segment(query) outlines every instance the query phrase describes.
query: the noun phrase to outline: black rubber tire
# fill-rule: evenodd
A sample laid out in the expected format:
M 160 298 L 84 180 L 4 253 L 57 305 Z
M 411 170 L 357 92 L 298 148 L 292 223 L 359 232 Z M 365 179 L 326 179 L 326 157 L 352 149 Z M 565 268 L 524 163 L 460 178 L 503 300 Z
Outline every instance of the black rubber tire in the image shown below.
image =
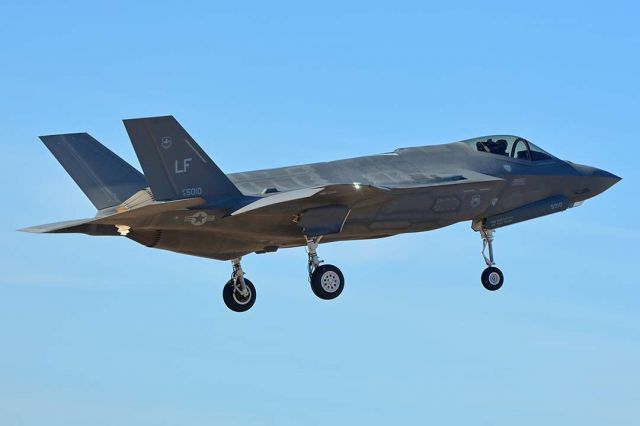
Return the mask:
M 496 267 L 487 267 L 483 272 L 481 277 L 481 281 L 484 288 L 490 291 L 495 291 L 501 288 L 504 283 L 504 277 L 502 271 Z M 499 277 L 499 281 L 495 281 L 496 273 Z
M 233 286 L 233 280 L 229 280 L 226 284 L 223 289 L 223 298 L 224 302 L 229 309 L 236 312 L 244 312 L 250 309 L 254 305 L 256 298 L 256 291 L 255 287 L 251 281 L 245 278 L 244 281 L 250 292 L 248 299 L 245 301 L 241 301 L 239 297 L 234 297 Z
M 342 292 L 344 288 L 344 277 L 340 269 L 333 265 L 326 264 L 328 265 L 322 265 L 315 269 L 315 270 L 311 276 L 311 288 L 315 295 L 320 298 L 326 300 L 330 300 L 339 296 Z M 323 279 L 325 285 L 323 286 Z

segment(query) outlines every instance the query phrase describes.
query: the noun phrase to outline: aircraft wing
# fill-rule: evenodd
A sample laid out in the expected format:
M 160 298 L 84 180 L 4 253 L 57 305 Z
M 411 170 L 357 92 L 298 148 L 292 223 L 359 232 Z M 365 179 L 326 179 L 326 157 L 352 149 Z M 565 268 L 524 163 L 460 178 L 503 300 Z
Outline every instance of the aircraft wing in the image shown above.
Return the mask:
M 356 203 L 370 199 L 387 192 L 387 190 L 373 186 L 354 184 L 336 184 L 277 193 L 257 200 L 231 213 L 231 217 L 246 217 L 277 221 L 281 216 L 294 217 L 306 236 L 328 235 L 340 232 L 352 208 Z
M 504 184 L 504 180 L 492 176 L 470 171 L 465 171 L 461 173 L 432 175 L 421 181 L 417 181 L 379 185 L 351 184 L 334 184 L 317 187 L 301 189 L 279 193 L 261 198 L 246 205 L 232 212 L 231 217 L 246 216 L 267 217 L 285 214 L 294 216 L 306 235 L 311 236 L 326 235 L 340 232 L 352 208 L 362 203 L 369 203 L 374 204 L 384 202 L 396 196 L 427 191 L 440 191 L 449 186 L 471 185 L 475 188 L 488 187 Z
M 458 173 L 440 173 L 431 175 L 424 179 L 408 182 L 394 183 L 381 185 L 381 187 L 390 190 L 405 190 L 452 185 L 464 185 L 484 183 L 491 184 L 499 184 L 504 181 L 503 179 L 469 170 L 465 170 Z
M 375 187 L 367 186 L 361 188 L 351 184 L 340 184 L 338 185 L 330 185 L 319 187 L 307 188 L 279 193 L 259 199 L 232 212 L 230 216 L 234 216 L 254 212 L 272 212 L 284 209 L 289 209 L 293 206 L 322 200 L 334 204 L 340 196 L 360 196 L 365 195 L 369 192 L 382 190 Z M 361 194 L 359 189 L 363 189 Z
M 451 185 L 464 185 L 484 183 L 489 185 L 503 183 L 503 179 L 471 171 L 464 171 L 464 174 L 438 174 L 421 181 L 394 183 L 378 185 L 355 184 L 335 184 L 295 190 L 279 193 L 261 198 L 232 212 L 232 216 L 261 211 L 270 212 L 291 207 L 300 204 L 324 202 L 329 204 L 344 203 L 350 205 L 377 195 L 393 195 L 394 193 L 411 192 L 432 187 L 441 187 Z

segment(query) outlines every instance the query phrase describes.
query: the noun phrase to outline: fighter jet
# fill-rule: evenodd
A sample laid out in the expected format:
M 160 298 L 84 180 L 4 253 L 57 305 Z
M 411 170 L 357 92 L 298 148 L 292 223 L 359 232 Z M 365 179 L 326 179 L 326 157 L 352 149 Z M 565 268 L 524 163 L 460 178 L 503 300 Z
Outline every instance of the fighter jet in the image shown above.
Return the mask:
M 267 253 L 290 247 L 307 246 L 309 280 L 312 291 L 321 299 L 334 299 L 344 290 L 345 278 L 339 268 L 320 260 L 317 249 L 320 243 L 388 237 L 399 234 L 432 230 L 467 220 L 483 241 L 482 255 L 487 266 L 481 275 L 481 283 L 489 291 L 499 290 L 504 282 L 503 273 L 496 266 L 493 249 L 495 229 L 565 210 L 601 193 L 622 179 L 604 170 L 560 160 L 522 137 L 506 135 L 480 137 L 447 144 L 397 149 L 386 153 L 327 162 L 229 174 L 223 173 L 173 116 L 123 120 L 144 175 L 86 133 L 40 136 L 43 142 L 97 209 L 94 217 L 31 227 L 21 230 L 36 233 L 80 233 L 95 236 L 121 236 L 150 247 L 218 260 L 232 261 L 231 279 L 223 286 L 223 299 L 228 308 L 237 312 L 248 311 L 256 301 L 256 288 L 243 272 L 240 258 L 251 253 Z

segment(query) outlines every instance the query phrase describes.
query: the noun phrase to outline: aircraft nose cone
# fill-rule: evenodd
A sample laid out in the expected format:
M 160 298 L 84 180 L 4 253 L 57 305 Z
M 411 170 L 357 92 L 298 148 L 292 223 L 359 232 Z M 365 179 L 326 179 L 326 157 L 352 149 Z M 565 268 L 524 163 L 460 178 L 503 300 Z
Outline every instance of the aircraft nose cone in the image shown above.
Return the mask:
M 618 176 L 603 170 L 597 169 L 594 173 L 594 177 L 597 181 L 594 186 L 596 186 L 596 192 L 601 193 L 607 190 L 621 180 L 621 177 Z
M 605 170 L 594 168 L 594 170 L 593 175 L 611 181 L 611 186 L 620 181 L 622 178 Z
M 574 164 L 575 169 L 578 171 L 583 178 L 581 179 L 582 187 L 576 190 L 576 195 L 584 196 L 584 198 L 589 198 L 602 193 L 621 180 L 622 178 L 604 170 L 589 166 Z

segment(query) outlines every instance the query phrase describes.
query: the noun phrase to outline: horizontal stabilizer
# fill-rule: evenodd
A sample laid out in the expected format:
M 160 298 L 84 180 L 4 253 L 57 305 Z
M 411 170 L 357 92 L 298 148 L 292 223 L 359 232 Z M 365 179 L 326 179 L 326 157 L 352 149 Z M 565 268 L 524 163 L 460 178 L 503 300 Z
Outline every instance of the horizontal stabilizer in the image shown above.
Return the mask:
M 145 219 L 155 215 L 171 211 L 180 210 L 198 206 L 204 204 L 205 200 L 201 198 L 191 198 L 187 199 L 164 202 L 154 202 L 145 206 L 112 214 L 96 217 L 84 219 L 67 221 L 41 225 L 20 229 L 18 231 L 34 233 L 58 233 L 73 232 L 86 233 L 87 228 L 83 225 L 113 225 L 113 234 L 115 234 L 115 225 L 131 225 L 141 219 Z
M 80 225 L 83 225 L 89 223 L 96 218 L 88 218 L 86 219 L 72 220 L 40 225 L 19 229 L 18 231 L 24 232 L 35 233 L 58 233 L 68 229 L 74 228 Z
M 91 223 L 100 224 L 123 225 L 129 225 L 133 221 L 155 215 L 171 211 L 187 209 L 205 204 L 205 200 L 201 198 L 191 198 L 185 199 L 161 202 L 154 202 L 145 206 L 122 212 L 93 219 Z
M 40 139 L 56 158 L 98 210 L 100 210 L 120 204 L 134 193 L 148 186 L 145 178 L 142 174 L 87 133 L 74 133 L 57 135 L 41 136 Z

